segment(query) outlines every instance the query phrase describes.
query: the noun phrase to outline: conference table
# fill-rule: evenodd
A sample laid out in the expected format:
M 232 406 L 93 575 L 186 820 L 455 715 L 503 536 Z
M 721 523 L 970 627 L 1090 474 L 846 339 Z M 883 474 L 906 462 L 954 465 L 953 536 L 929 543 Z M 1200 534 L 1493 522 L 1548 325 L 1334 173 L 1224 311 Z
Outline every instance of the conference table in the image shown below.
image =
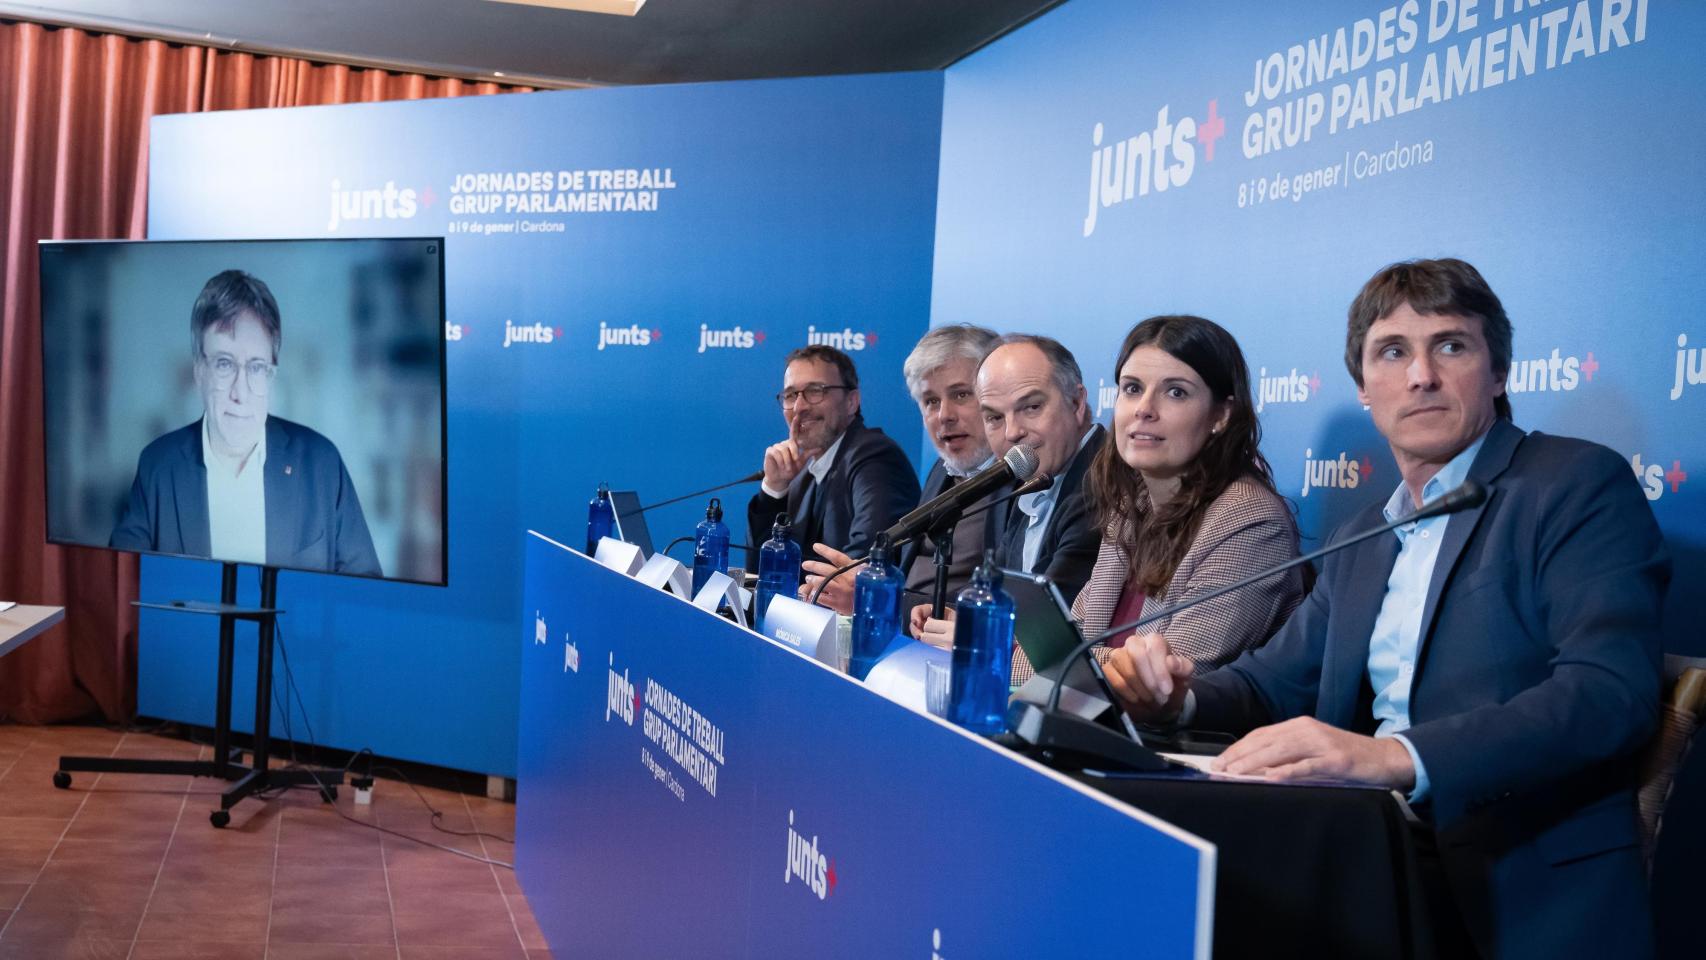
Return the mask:
M 20 648 L 49 628 L 63 620 L 63 607 L 54 606 L 18 604 L 0 612 L 0 658 Z
M 517 874 L 552 949 L 566 955 L 829 956 L 1338 956 L 1420 958 L 1434 955 L 1414 844 L 1395 796 L 1380 789 L 1228 782 L 1193 773 L 1128 779 L 1055 771 L 920 711 L 892 702 L 836 670 L 530 531 L 525 546 L 516 853 Z
M 1396 797 L 1387 790 L 1323 786 L 1285 785 L 1160 776 L 1119 779 L 1077 773 L 1072 778 L 1216 844 L 1218 854 L 1213 937 L 1217 956 L 1423 958 L 1437 955 L 1412 830 Z

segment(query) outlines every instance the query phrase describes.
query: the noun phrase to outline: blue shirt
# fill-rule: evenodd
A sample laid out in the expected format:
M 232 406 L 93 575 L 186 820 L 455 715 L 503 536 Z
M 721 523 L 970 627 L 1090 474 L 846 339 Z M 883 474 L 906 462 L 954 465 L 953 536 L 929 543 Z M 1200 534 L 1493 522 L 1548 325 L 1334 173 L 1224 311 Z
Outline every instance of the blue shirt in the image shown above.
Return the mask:
M 1430 582 L 1450 516 L 1446 514 L 1395 528 L 1401 545 L 1369 643 L 1368 674 L 1374 696 L 1372 712 L 1378 723 L 1376 737 L 1393 736 L 1408 750 L 1415 770 L 1415 786 L 1409 798 L 1413 804 L 1426 798 L 1429 782 L 1423 762 L 1410 740 L 1401 733 L 1410 727 L 1410 698 L 1419 645 L 1421 622 Z M 1485 433 L 1425 483 L 1422 492 L 1424 504 L 1463 483 L 1486 438 Z M 1417 505 L 1411 503 L 1407 487 L 1401 482 L 1382 510 L 1388 523 L 1414 511 Z
M 1022 551 L 1023 570 L 1030 571 L 1034 569 L 1040 554 L 1044 534 L 1056 503 L 1066 473 L 1070 468 L 1070 460 L 1047 489 L 1018 498 L 1017 507 L 1027 518 Z M 1081 453 L 1096 429 L 1093 424 L 1082 436 L 1076 450 Z

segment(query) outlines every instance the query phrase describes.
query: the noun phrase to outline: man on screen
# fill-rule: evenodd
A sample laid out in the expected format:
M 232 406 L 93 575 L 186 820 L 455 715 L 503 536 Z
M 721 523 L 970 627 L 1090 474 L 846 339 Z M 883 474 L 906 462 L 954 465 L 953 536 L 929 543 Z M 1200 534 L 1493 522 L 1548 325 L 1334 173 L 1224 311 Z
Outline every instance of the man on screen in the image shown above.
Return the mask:
M 191 311 L 193 377 L 203 403 L 204 415 L 196 422 L 155 439 L 142 451 L 126 508 L 110 538 L 111 547 L 301 569 L 379 576 L 381 569 L 354 486 L 335 446 L 318 432 L 269 414 L 268 405 L 278 368 L 281 328 L 279 306 L 264 282 L 240 270 L 226 270 L 206 282 Z
M 1471 478 L 1489 491 L 1483 505 L 1405 526 L 1327 557 L 1315 590 L 1269 643 L 1202 677 L 1156 633 L 1135 639 L 1108 660 L 1109 683 L 1134 717 L 1243 735 L 1215 763 L 1223 771 L 1281 779 L 1332 778 L 1371 782 L 1403 792 L 1430 830 L 1443 876 L 1442 931 L 1461 925 L 1483 956 L 1651 956 L 1653 945 L 1634 791 L 1635 757 L 1655 728 L 1659 690 L 1659 615 L 1670 571 L 1669 555 L 1645 498 L 1620 454 L 1586 441 L 1525 432 L 1513 425 L 1505 388 L 1513 332 L 1499 300 L 1471 264 L 1451 259 L 1395 263 L 1369 280 L 1350 308 L 1345 359 L 1364 404 L 1394 453 L 1402 481 L 1384 504 L 1364 510 L 1329 541 L 1400 518 Z

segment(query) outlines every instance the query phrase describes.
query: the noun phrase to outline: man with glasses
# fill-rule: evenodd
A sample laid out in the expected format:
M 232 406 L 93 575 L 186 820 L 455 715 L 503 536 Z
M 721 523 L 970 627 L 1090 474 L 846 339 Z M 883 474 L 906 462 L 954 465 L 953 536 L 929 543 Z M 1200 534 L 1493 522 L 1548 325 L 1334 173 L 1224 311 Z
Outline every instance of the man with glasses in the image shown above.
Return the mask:
M 191 311 L 193 377 L 205 410 L 198 421 L 153 440 L 142 452 L 128 502 L 110 540 L 111 547 L 282 567 L 379 576 L 381 569 L 353 483 L 334 444 L 319 433 L 268 413 L 281 345 L 280 310 L 266 283 L 240 270 L 226 270 L 206 282 Z
M 818 544 L 854 554 L 867 548 L 876 535 L 918 504 L 920 489 L 916 473 L 899 445 L 878 429 L 865 427 L 861 414 L 857 372 L 850 357 L 827 345 L 813 345 L 793 350 L 786 359 L 783 389 L 777 396 L 790 435 L 765 451 L 761 489 L 748 503 L 749 541 L 755 552 L 750 564 L 757 568 L 756 548 L 768 538 L 777 515 L 784 512 L 793 520 L 794 535 L 809 558 Z

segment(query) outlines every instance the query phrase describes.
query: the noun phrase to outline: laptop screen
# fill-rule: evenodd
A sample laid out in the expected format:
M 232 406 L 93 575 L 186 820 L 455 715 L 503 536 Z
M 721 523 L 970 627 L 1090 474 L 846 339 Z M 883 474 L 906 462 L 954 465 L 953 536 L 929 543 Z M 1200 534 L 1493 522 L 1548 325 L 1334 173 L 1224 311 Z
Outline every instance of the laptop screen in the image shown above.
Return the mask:
M 610 496 L 615 513 L 616 531 L 617 537 L 623 541 L 639 547 L 645 556 L 649 557 L 655 552 L 649 531 L 638 496 L 637 491 L 611 491 Z

